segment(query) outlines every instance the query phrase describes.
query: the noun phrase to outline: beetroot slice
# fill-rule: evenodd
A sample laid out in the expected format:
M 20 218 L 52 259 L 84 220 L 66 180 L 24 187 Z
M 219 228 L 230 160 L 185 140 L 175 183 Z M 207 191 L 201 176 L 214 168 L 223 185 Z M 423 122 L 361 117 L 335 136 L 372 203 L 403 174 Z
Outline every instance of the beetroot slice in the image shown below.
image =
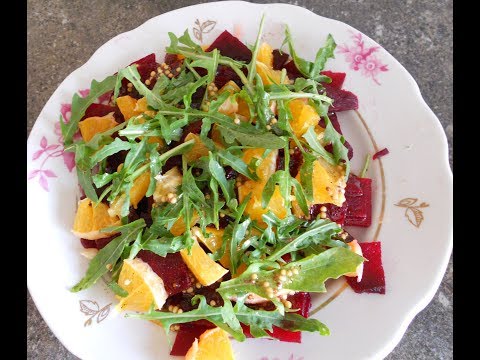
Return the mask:
M 120 110 L 117 106 L 113 106 L 102 104 L 101 104 L 94 103 L 89 106 L 85 112 L 85 114 L 82 118 L 81 120 L 83 120 L 90 117 L 101 117 L 107 115 L 112 112 L 114 112 L 114 117 L 117 122 L 120 123 L 124 122 L 125 120 Z
M 386 148 L 383 149 L 375 153 L 372 158 L 373 160 L 377 160 L 376 159 L 386 155 L 389 154 L 389 150 Z
M 347 182 L 345 195 L 346 201 L 348 207 L 344 224 L 346 226 L 354 226 L 367 227 L 371 225 L 372 202 L 371 203 L 372 188 L 371 190 L 372 183 L 372 179 L 366 178 L 360 178 L 351 173 Z
M 156 71 L 159 65 L 156 61 L 156 58 L 154 52 L 138 60 L 131 63 L 130 65 L 137 64 L 137 69 L 140 75 L 142 82 L 144 82 L 150 78 L 151 71 Z M 142 97 L 135 88 L 129 93 L 127 85 L 129 81 L 124 78 L 121 83 L 122 84 L 119 92 L 119 96 L 123 96 L 128 95 L 134 98 L 138 99 Z M 149 85 L 146 86 L 150 89 L 152 89 L 156 82 L 156 77 L 153 77 Z
M 339 89 L 341 89 L 343 85 L 346 75 L 346 73 L 338 72 L 326 71 L 322 71 L 321 74 L 330 77 L 332 81 L 328 84 L 332 87 Z
M 229 67 L 224 65 L 220 65 L 217 69 L 217 72 L 215 77 L 214 82 L 218 89 L 221 89 L 226 83 L 230 81 L 233 81 L 240 87 L 244 86 L 243 85 L 240 78 L 235 72 L 234 70 Z
M 247 48 L 245 44 L 226 30 L 220 34 L 211 45 L 207 48 L 206 52 L 209 52 L 217 48 L 220 51 L 221 55 L 229 57 L 235 60 L 250 62 L 252 55 L 251 51 Z
M 362 250 L 364 258 L 368 260 L 364 262 L 363 276 L 361 282 L 357 282 L 357 277 L 347 277 L 346 279 L 351 288 L 357 293 L 372 293 L 385 294 L 385 278 L 381 255 L 381 242 L 368 242 L 359 244 Z
M 294 80 L 299 77 L 303 77 L 303 76 L 298 69 L 295 64 L 293 60 L 288 61 L 286 64 L 282 67 L 286 69 L 288 77 L 290 80 Z
M 81 245 L 85 248 L 87 249 L 90 248 L 97 248 L 96 241 L 92 240 L 84 239 L 85 238 L 80 238 Z
M 342 205 L 342 207 L 339 207 L 333 204 L 328 203 L 324 204 L 316 204 L 311 206 L 309 210 L 311 219 L 315 219 L 320 212 L 320 208 L 324 205 L 327 209 L 326 214 L 328 219 L 337 223 L 342 226 L 344 223 L 348 206 L 346 200 Z
M 152 252 L 144 250 L 142 250 L 138 253 L 138 257 L 150 265 L 153 271 L 163 280 L 166 291 L 170 295 L 180 293 L 193 285 L 195 281 L 194 277 L 181 257 L 180 253 L 169 253 L 166 257 L 162 257 Z
M 208 327 L 196 325 L 192 325 L 187 327 L 185 326 L 181 326 L 180 330 L 177 333 L 174 344 L 171 350 L 170 355 L 175 356 L 185 356 L 195 340 L 199 338 L 205 331 L 212 327 Z M 181 324 L 182 325 L 186 324 Z
M 279 48 L 272 51 L 273 59 L 273 69 L 276 70 L 280 70 L 282 69 L 289 58 L 289 54 L 285 52 L 280 52 Z
M 342 90 L 335 87 L 330 84 L 324 84 L 325 90 L 327 96 L 333 99 L 333 104 L 330 106 L 329 111 L 337 112 L 342 111 L 350 110 L 354 110 L 358 109 L 358 99 L 356 95 L 351 92 L 346 90 Z

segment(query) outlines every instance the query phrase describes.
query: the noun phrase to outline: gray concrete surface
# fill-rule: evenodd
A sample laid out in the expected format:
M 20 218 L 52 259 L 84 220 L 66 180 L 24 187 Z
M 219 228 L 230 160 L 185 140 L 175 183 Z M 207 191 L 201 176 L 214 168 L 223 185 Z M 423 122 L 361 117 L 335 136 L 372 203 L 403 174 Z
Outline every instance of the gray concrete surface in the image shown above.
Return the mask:
M 452 49 L 453 45 L 452 0 L 359 0 L 355 1 L 299 0 L 290 3 L 306 7 L 318 14 L 348 23 L 371 37 L 385 48 L 406 67 L 416 80 L 427 103 L 440 119 L 447 135 L 450 147 L 450 163 L 453 167 L 451 153 L 453 129 L 452 92 Z M 135 28 L 150 18 L 162 13 L 199 2 L 190 0 L 147 1 L 143 0 L 96 1 L 28 0 L 28 60 L 27 89 L 28 112 L 27 127 L 28 133 L 46 101 L 64 78 L 87 60 L 96 49 L 115 35 Z M 386 359 L 391 360 L 452 359 L 453 343 L 452 339 L 453 327 L 452 307 L 453 299 L 453 269 L 451 260 L 445 276 L 432 302 L 414 319 L 400 343 Z M 61 345 L 40 316 L 29 294 L 27 300 L 27 355 L 29 359 L 77 359 Z M 253 1 L 263 3 L 284 2 L 280 1 Z

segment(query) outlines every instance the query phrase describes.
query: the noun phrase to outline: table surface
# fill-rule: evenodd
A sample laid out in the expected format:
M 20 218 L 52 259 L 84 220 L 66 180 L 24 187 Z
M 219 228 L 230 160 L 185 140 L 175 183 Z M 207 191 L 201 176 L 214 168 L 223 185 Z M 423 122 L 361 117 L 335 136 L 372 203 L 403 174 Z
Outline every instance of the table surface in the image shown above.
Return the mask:
M 452 52 L 453 44 L 452 27 L 453 0 L 358 0 L 354 1 L 300 0 L 288 2 L 307 8 L 320 15 L 348 23 L 378 42 L 398 60 L 417 81 L 424 99 L 438 117 L 446 132 L 450 148 L 450 163 L 452 167 L 453 112 L 452 107 Z M 27 128 L 28 134 L 47 100 L 67 75 L 86 62 L 96 49 L 115 35 L 133 29 L 152 17 L 172 10 L 200 2 L 191 0 L 143 1 L 119 0 L 115 1 L 103 0 L 64 1 L 60 0 L 29 0 L 27 7 L 27 46 L 28 52 L 27 63 L 28 113 Z M 452 337 L 453 268 L 452 258 L 440 287 L 431 303 L 415 317 L 398 346 L 385 358 L 390 360 L 425 359 L 452 359 L 453 342 Z M 29 294 L 27 298 L 27 355 L 29 359 L 77 359 L 55 337 L 38 312 Z M 284 2 L 263 0 L 251 2 L 267 3 Z

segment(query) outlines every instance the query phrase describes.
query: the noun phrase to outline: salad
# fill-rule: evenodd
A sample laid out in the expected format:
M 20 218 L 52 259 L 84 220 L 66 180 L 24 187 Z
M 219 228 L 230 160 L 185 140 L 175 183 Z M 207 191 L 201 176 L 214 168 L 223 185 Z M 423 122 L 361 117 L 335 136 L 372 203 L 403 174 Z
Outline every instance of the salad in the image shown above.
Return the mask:
M 170 355 L 184 355 L 189 359 L 232 359 L 233 355 L 229 338 L 241 341 L 254 336 L 300 343 L 302 330 L 329 336 L 328 326 L 309 316 L 312 294 L 326 292 L 325 281 L 345 276 L 354 292 L 386 293 L 380 242 L 359 242 L 344 226 L 370 227 L 372 180 L 365 177 L 370 159 L 368 155 L 363 170 L 356 176 L 349 165 L 354 151 L 343 135 L 336 112 L 358 109 L 358 99 L 352 92 L 342 89 L 346 74 L 324 70 L 328 60 L 334 57 L 335 41 L 330 34 L 312 62 L 298 56 L 288 26 L 285 33 L 286 52 L 260 41 L 264 22 L 263 18 L 256 41 L 250 48 L 226 30 L 210 46 L 200 46 L 191 39 L 187 30 L 179 37 L 171 33 L 163 62 L 157 63 L 155 54 L 150 54 L 100 81 L 93 80 L 88 96 L 73 95 L 70 121 L 60 120 L 65 149 L 74 152 L 79 185 L 84 195 L 79 200 L 72 230 L 84 247 L 82 254 L 91 260 L 86 274 L 70 291 L 79 292 L 103 280 L 118 298 L 116 309 L 129 317 L 153 321 L 168 332 L 177 332 Z M 98 98 L 109 98 L 109 104 L 98 103 Z

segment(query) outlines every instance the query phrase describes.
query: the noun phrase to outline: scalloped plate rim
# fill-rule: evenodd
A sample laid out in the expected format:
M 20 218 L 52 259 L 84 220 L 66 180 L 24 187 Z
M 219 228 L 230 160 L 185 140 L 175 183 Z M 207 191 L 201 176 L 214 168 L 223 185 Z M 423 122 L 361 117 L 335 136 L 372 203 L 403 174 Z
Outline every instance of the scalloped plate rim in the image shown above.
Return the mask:
M 416 81 L 398 60 L 380 45 L 362 32 L 343 22 L 316 14 L 309 10 L 295 5 L 279 3 L 269 4 L 262 4 L 250 3 L 242 1 L 229 1 L 229 3 L 260 8 L 263 6 L 280 6 L 280 7 L 301 9 L 323 19 L 341 24 L 349 29 L 360 33 L 373 44 L 377 44 L 388 56 L 390 63 L 402 71 L 406 77 L 411 88 L 415 93 L 421 107 L 427 111 L 431 124 L 436 127 L 437 135 L 442 138 L 443 164 L 443 170 L 447 175 L 449 184 L 453 183 L 453 177 L 448 158 L 448 144 L 446 136 L 440 122 L 423 97 Z M 411 306 L 409 310 L 403 315 L 403 320 L 391 337 L 389 342 L 381 346 L 376 354 L 374 358 L 382 358 L 392 351 L 404 334 L 408 326 L 416 315 L 427 306 L 434 296 L 444 276 L 449 260 L 453 245 L 453 231 L 452 228 L 449 235 L 450 241 L 442 263 L 441 269 L 438 270 L 436 278 L 431 284 L 430 288 L 425 291 L 421 299 Z M 112 38 L 99 47 L 89 58 L 84 64 L 73 71 L 63 80 L 47 101 L 44 106 L 37 119 L 41 118 L 48 103 L 54 98 L 64 85 L 77 75 L 81 70 L 95 58 L 95 56 L 124 35 L 136 32 L 155 19 L 167 14 L 180 13 L 186 9 L 198 7 L 199 8 L 213 6 L 224 2 L 214 2 L 188 6 L 174 10 L 155 16 L 129 31 L 121 33 Z M 76 356 L 79 356 L 67 346 L 63 339 L 62 331 L 55 331 L 48 317 L 44 316 L 45 311 L 42 305 L 35 301 L 35 294 L 30 291 L 31 297 L 48 326 L 63 345 Z M 38 122 L 36 121 L 30 132 L 27 143 L 30 143 L 31 133 L 35 134 L 38 129 Z M 30 276 L 27 276 L 27 287 L 31 290 L 30 281 Z

